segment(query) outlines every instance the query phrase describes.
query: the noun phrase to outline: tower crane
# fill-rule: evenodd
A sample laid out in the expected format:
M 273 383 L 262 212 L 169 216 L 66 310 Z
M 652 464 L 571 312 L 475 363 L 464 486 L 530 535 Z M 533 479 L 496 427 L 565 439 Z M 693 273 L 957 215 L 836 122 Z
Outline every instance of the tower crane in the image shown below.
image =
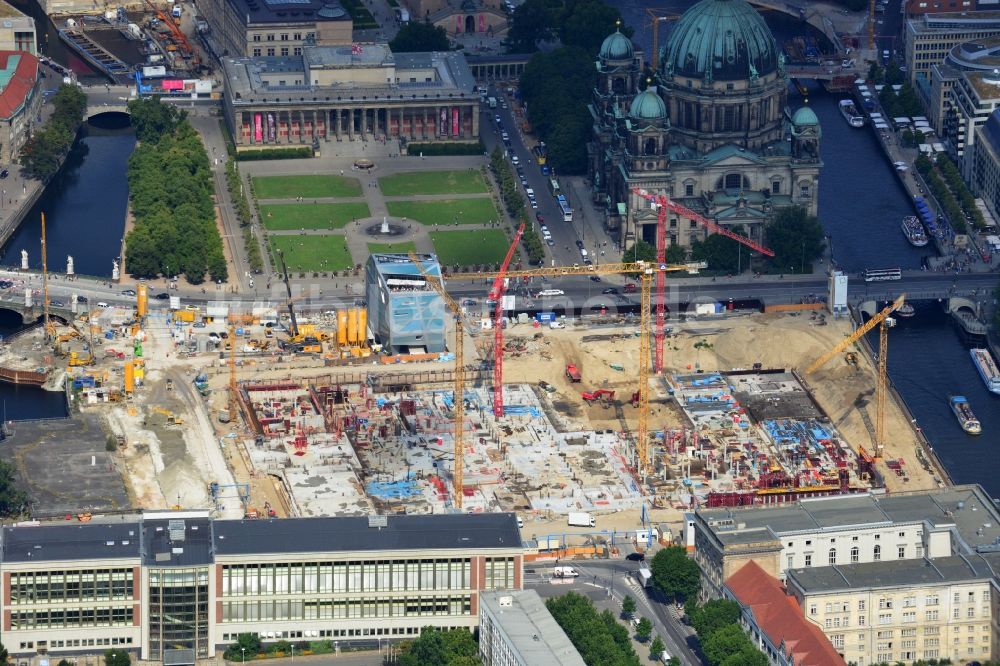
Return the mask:
M 455 507 L 461 510 L 463 499 L 464 415 L 465 376 L 464 357 L 464 330 L 462 309 L 447 292 L 440 277 L 430 275 L 421 263 L 417 255 L 411 251 L 408 256 L 420 272 L 427 280 L 428 284 L 442 299 L 455 318 L 455 342 L 454 346 L 455 362 L 453 403 L 454 441 L 454 468 L 453 473 L 454 485 Z
M 504 276 L 509 279 L 541 277 L 562 277 L 578 275 L 636 274 L 640 277 L 641 295 L 639 381 L 638 391 L 639 401 L 638 423 L 635 440 L 635 465 L 640 477 L 644 476 L 648 463 L 648 435 L 650 355 L 649 333 L 650 329 L 651 291 L 654 274 L 668 272 L 685 271 L 689 273 L 696 273 L 708 265 L 704 262 L 693 262 L 669 265 L 663 264 L 656 265 L 640 261 L 631 263 L 610 263 L 601 265 L 570 267 L 541 267 L 524 270 L 507 271 Z M 486 272 L 453 274 L 451 280 L 478 280 L 495 278 L 497 274 Z
M 648 28 L 652 31 L 652 46 L 653 50 L 652 57 L 652 67 L 653 71 L 657 71 L 659 67 L 659 41 L 660 23 L 678 19 L 681 15 L 674 13 L 669 13 L 663 14 L 663 10 L 647 7 L 645 10 L 649 18 L 646 24 Z
M 495 303 L 494 308 L 493 326 L 494 330 L 494 387 L 493 406 L 494 414 L 497 418 L 504 416 L 502 363 L 503 361 L 503 328 L 502 324 L 503 314 L 503 298 L 506 291 L 507 280 L 505 275 L 525 229 L 525 224 L 522 222 L 517 231 L 498 273 L 495 278 L 488 298 Z
M 632 193 L 650 202 L 657 211 L 657 263 L 661 266 L 665 265 L 666 235 L 666 218 L 668 210 L 696 222 L 710 231 L 723 235 L 767 256 L 774 256 L 774 252 L 750 239 L 735 233 L 661 194 L 653 194 L 641 188 L 632 188 Z M 664 362 L 665 296 L 665 272 L 659 270 L 656 275 L 656 312 L 654 373 L 662 373 Z
M 906 295 L 902 294 L 894 301 L 814 362 L 805 370 L 805 374 L 810 374 L 862 337 L 876 326 L 879 326 L 879 341 L 878 364 L 876 387 L 876 408 L 875 459 L 881 459 L 884 445 L 885 407 L 888 387 L 887 366 L 887 358 L 888 352 L 887 339 L 888 329 L 895 325 L 895 320 L 891 318 L 891 314 L 903 306 L 905 302 Z

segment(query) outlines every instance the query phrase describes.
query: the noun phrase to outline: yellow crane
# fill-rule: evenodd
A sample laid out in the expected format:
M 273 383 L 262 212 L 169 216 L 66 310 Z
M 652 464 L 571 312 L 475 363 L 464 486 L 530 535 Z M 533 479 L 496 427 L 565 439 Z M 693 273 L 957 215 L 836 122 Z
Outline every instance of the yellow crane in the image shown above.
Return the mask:
M 635 450 L 635 465 L 640 477 L 644 476 L 649 462 L 648 451 L 649 382 L 650 368 L 651 292 L 653 279 L 658 271 L 671 272 L 683 271 L 694 274 L 707 267 L 706 262 L 691 262 L 658 266 L 654 263 L 635 262 L 565 267 L 541 267 L 524 270 L 509 270 L 503 275 L 507 279 L 533 277 L 557 277 L 579 275 L 636 274 L 640 280 L 640 353 L 638 391 L 639 398 Z M 450 276 L 450 280 L 488 280 L 495 277 L 496 273 L 462 273 Z
M 462 309 L 447 292 L 440 277 L 429 275 L 414 252 L 409 252 L 409 257 L 428 283 L 441 297 L 449 309 L 454 314 L 456 327 L 454 348 L 455 360 L 453 405 L 454 439 L 454 507 L 462 509 L 464 485 L 463 481 L 464 435 L 464 396 L 465 392 L 464 359 L 464 331 Z
M 888 386 L 887 367 L 888 345 L 887 330 L 895 325 L 895 320 L 891 318 L 892 313 L 904 306 L 906 294 L 902 294 L 894 301 L 814 362 L 805 370 L 805 374 L 810 374 L 872 330 L 875 326 L 879 326 L 879 340 L 878 367 L 876 383 L 875 459 L 881 459 L 884 445 L 884 428 L 885 408 Z
M 228 406 L 231 421 L 237 418 L 238 399 L 237 398 L 238 384 L 237 380 L 236 347 L 237 345 L 235 324 L 231 320 L 228 326 L 228 339 L 230 343 L 230 352 L 227 359 L 229 373 Z

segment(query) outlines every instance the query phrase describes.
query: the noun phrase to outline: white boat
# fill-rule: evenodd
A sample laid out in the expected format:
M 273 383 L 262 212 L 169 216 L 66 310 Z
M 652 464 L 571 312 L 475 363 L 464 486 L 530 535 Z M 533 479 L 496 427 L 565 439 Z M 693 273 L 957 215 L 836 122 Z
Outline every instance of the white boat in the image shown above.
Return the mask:
M 851 127 L 858 128 L 862 128 L 864 125 L 865 119 L 858 111 L 853 101 L 846 99 L 839 102 L 839 108 L 845 119 Z
M 896 310 L 894 314 L 901 318 L 910 318 L 914 316 L 916 312 L 914 307 L 908 303 L 904 303 L 901 307 Z
M 950 399 L 950 405 L 958 421 L 962 428 L 966 433 L 976 435 L 981 434 L 982 430 L 981 424 L 972 411 L 965 396 L 952 396 Z
M 989 350 L 984 348 L 975 348 L 970 350 L 970 354 L 975 365 L 988 390 L 995 394 L 1000 394 L 1000 372 Z
M 903 232 L 910 244 L 916 247 L 923 247 L 928 245 L 929 240 L 922 224 L 916 216 L 907 216 L 902 219 L 901 228 Z

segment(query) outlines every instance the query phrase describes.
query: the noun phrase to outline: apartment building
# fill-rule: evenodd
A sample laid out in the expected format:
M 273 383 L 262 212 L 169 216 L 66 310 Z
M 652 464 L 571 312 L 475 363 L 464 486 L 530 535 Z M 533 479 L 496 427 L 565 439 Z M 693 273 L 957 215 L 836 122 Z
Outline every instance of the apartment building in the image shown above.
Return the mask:
M 909 81 L 919 88 L 928 85 L 931 67 L 944 61 L 951 49 L 962 43 L 1000 35 L 1000 11 L 980 11 L 974 12 L 928 13 L 906 20 L 905 53 L 905 63 L 908 69 Z
M 485 592 L 480 595 L 479 616 L 479 650 L 484 666 L 585 666 L 584 661 L 566 634 L 552 616 L 535 590 Z
M 36 56 L 38 55 L 37 38 L 34 19 L 9 4 L 5 2 L 0 2 L 0 50 L 7 51 L 24 51 Z
M 786 580 L 787 588 L 804 610 L 806 619 L 816 624 L 848 662 L 863 666 L 885 662 L 891 663 L 938 659 L 989 661 L 998 653 L 997 636 L 998 599 L 996 582 L 990 562 L 978 555 L 908 560 L 891 564 L 873 563 L 789 570 Z
M 976 128 L 975 132 L 977 136 L 975 155 L 974 181 L 972 188 L 976 195 L 983 200 L 995 220 L 1000 212 L 1000 111 L 994 111 L 983 126 Z
M 976 10 L 977 0 L 904 0 L 906 9 L 905 11 L 907 15 L 914 15 L 932 13 L 962 11 L 972 11 Z
M 112 647 L 135 651 L 142 660 L 165 660 L 179 666 L 215 656 L 241 633 L 255 633 L 265 641 L 330 638 L 341 642 L 415 637 L 423 626 L 473 629 L 478 623 L 480 591 L 521 588 L 523 571 L 520 535 L 513 514 L 360 517 L 225 521 L 209 519 L 207 512 L 158 512 L 96 520 L 85 524 L 21 525 L 0 529 L 0 605 L 5 646 L 18 660 L 42 653 L 55 658 L 99 652 Z

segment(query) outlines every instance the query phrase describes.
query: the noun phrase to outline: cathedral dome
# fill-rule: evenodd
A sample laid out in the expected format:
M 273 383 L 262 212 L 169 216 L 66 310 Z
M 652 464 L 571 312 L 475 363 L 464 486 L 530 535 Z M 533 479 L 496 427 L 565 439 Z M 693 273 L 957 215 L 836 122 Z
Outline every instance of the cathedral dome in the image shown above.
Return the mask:
M 778 50 L 771 32 L 758 12 L 744 0 L 701 0 L 683 14 L 674 27 L 664 50 L 663 69 L 666 76 L 677 75 L 694 78 L 709 78 L 714 81 L 749 80 L 754 75 L 765 76 L 778 70 Z
M 629 115 L 632 119 L 639 120 L 661 120 L 665 118 L 667 114 L 666 107 L 662 99 L 656 92 L 654 88 L 650 87 L 635 96 L 630 106 Z
M 603 60 L 629 60 L 633 58 L 634 54 L 634 48 L 630 39 L 623 34 L 618 29 L 604 40 L 600 48 L 599 57 Z
M 808 126 L 819 125 L 819 120 L 815 113 L 809 107 L 805 106 L 796 111 L 792 118 L 792 123 L 796 126 Z

